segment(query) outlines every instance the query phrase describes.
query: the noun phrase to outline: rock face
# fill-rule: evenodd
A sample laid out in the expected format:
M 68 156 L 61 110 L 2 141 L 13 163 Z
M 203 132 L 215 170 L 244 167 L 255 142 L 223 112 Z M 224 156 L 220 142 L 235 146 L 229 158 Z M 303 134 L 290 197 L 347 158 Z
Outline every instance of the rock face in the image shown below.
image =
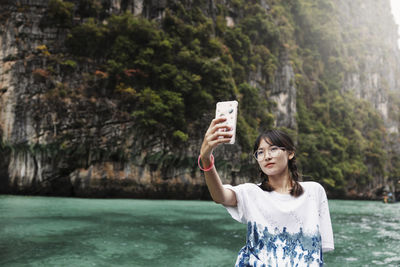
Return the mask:
M 127 148 L 132 143 L 130 134 L 126 134 L 131 126 L 130 116 L 118 110 L 117 103 L 101 96 L 95 99 L 88 98 L 78 92 L 85 79 L 81 73 L 90 69 L 90 64 L 80 64 L 75 67 L 50 54 L 49 50 L 61 52 L 66 35 L 65 28 L 43 27 L 41 24 L 46 16 L 49 1 L 10 1 L 0 7 L 3 17 L 0 56 L 1 107 L 0 116 L 2 139 L 6 147 L 3 151 L 4 156 L 8 161 L 8 171 L 2 170 L 4 174 L 1 178 L 3 186 L 0 190 L 4 192 L 20 193 L 35 193 L 61 195 L 73 195 L 73 183 L 77 180 L 70 178 L 71 169 L 83 166 L 88 166 L 89 162 L 100 161 L 104 154 L 118 154 L 117 149 L 127 142 Z M 75 93 L 65 98 L 60 96 L 73 91 Z M 76 159 L 78 154 L 84 156 L 77 163 Z M 54 150 L 47 144 L 56 144 Z
M 276 102 L 277 106 L 275 113 L 276 115 L 276 127 L 285 127 L 293 129 L 296 129 L 297 125 L 296 120 L 296 89 L 294 85 L 295 75 L 292 67 L 286 58 L 284 58 L 280 61 L 283 63 L 281 68 L 276 72 L 276 78 L 271 91 L 271 98 Z
M 400 86 L 400 54 L 397 44 L 397 25 L 393 23 L 389 0 L 385 4 L 374 1 L 362 1 L 361 5 L 351 1 L 338 1 L 339 17 L 340 24 L 343 27 L 350 25 L 359 31 L 370 35 L 370 41 L 360 45 L 359 49 L 362 49 L 367 52 L 362 54 L 367 57 L 363 58 L 357 57 L 353 58 L 353 71 L 347 72 L 344 82 L 343 90 L 352 92 L 360 98 L 368 100 L 383 116 L 388 132 L 398 134 L 400 125 L 399 121 L 389 115 L 394 113 L 399 107 L 391 104 L 390 97 L 390 93 L 399 90 Z M 344 42 L 352 42 L 350 34 L 342 38 Z M 346 51 L 348 56 L 356 55 L 350 51 Z M 355 9 L 358 14 L 354 16 Z M 378 44 L 376 40 L 380 40 Z
M 208 198 L 208 193 L 201 174 L 196 167 L 198 150 L 202 139 L 192 140 L 186 150 L 170 159 L 177 167 L 181 161 L 190 159 L 194 168 L 172 168 L 160 169 L 151 159 L 146 148 L 146 137 L 132 135 L 133 122 L 131 115 L 117 108 L 120 100 L 109 99 L 100 89 L 96 98 L 86 96 L 81 87 L 90 82 L 82 73 L 96 71 L 90 62 L 70 62 L 65 58 L 53 56 L 49 51 L 65 52 L 64 42 L 67 35 L 66 29 L 52 25 L 43 25 L 49 2 L 45 0 L 23 0 L 19 1 L 2 1 L 0 8 L 0 125 L 3 145 L 1 152 L 2 160 L 0 166 L 0 192 L 72 196 L 103 197 L 108 196 L 166 198 Z M 399 122 L 390 117 L 389 91 L 399 89 L 399 52 L 392 58 L 382 58 L 378 52 L 365 59 L 366 64 L 355 66 L 355 70 L 346 76 L 344 90 L 356 91 L 358 96 L 371 101 L 384 116 L 388 130 L 398 134 Z M 276 126 L 296 129 L 296 94 L 294 69 L 283 51 L 274 81 L 270 88 L 260 88 L 266 90 L 276 103 L 275 113 Z M 107 0 L 109 14 L 127 11 L 156 20 L 162 18 L 168 1 Z M 235 167 L 224 165 L 220 168 L 223 181 L 237 183 L 245 181 L 245 177 L 237 177 Z M 343 0 L 338 2 L 343 12 L 341 20 L 353 20 L 351 2 Z M 266 82 L 260 68 L 250 76 L 249 84 L 260 87 Z M 396 30 L 393 26 L 391 32 L 379 32 L 385 40 L 392 35 L 393 40 L 387 40 L 388 49 L 399 51 L 393 47 Z M 365 15 L 365 21 L 353 22 L 363 24 L 368 20 L 371 5 L 379 5 L 371 0 L 360 9 Z M 215 16 L 216 3 L 210 0 L 205 11 L 209 17 Z M 222 155 L 240 153 L 240 148 L 229 147 L 216 152 Z M 152 151 L 153 157 L 171 156 L 162 154 L 162 147 Z M 234 20 L 227 14 L 227 27 L 234 25 Z M 262 8 L 269 10 L 268 1 L 261 1 Z M 389 17 L 385 23 L 394 24 Z M 131 157 L 122 159 L 128 153 Z M 387 16 L 391 10 L 385 10 Z
M 399 139 L 400 120 L 393 114 L 398 114 L 400 108 L 398 103 L 394 102 L 391 95 L 400 91 L 400 53 L 397 43 L 397 25 L 393 23 L 393 18 L 391 13 L 389 0 L 382 4 L 375 1 L 361 1 L 361 5 L 351 1 L 347 1 L 343 0 L 338 2 L 339 16 L 340 26 L 345 27 L 350 24 L 356 31 L 364 33 L 363 36 L 369 36 L 369 42 L 364 42 L 358 47 L 363 53 L 355 53 L 350 50 L 346 52 L 348 57 L 353 58 L 353 63 L 351 71 L 347 72 L 344 79 L 343 91 L 355 94 L 358 98 L 367 100 L 382 115 L 389 141 L 388 140 L 386 150 L 393 149 L 400 152 Z M 396 186 L 393 182 L 385 182 L 384 174 L 376 176 L 369 186 L 370 190 L 382 187 L 385 183 L 389 184 L 392 192 Z M 352 42 L 350 34 L 343 36 L 343 42 Z M 349 192 L 349 194 L 357 195 L 361 193 Z M 353 16 L 356 9 L 357 16 Z M 364 55 L 364 57 L 360 57 L 356 55 Z
M 51 195 L 105 197 L 105 196 L 167 198 L 207 198 L 208 193 L 201 175 L 196 166 L 191 170 L 175 168 L 160 169 L 147 158 L 145 137 L 131 136 L 132 123 L 131 115 L 118 109 L 119 104 L 118 100 L 108 98 L 101 92 L 95 99 L 86 97 L 81 88 L 87 82 L 81 73 L 86 72 L 95 72 L 90 63 L 80 63 L 75 66 L 61 58 L 52 55 L 49 51 L 60 53 L 65 49 L 63 45 L 67 31 L 61 27 L 41 24 L 46 17 L 49 1 L 6 1 L 0 8 L 2 16 L 0 59 L 1 104 L 0 117 L 2 139 L 5 146 L 2 152 L 1 186 L 0 192 Z M 166 1 L 152 1 L 145 3 L 141 1 L 109 1 L 108 10 L 109 14 L 128 11 L 132 13 L 154 19 L 162 18 L 166 5 Z M 175 163 L 189 155 L 197 155 L 201 140 L 194 140 L 188 148 L 175 158 Z M 230 183 L 231 178 L 230 171 L 224 171 L 221 177 Z M 157 149 L 162 157 L 162 150 L 153 147 L 151 153 L 157 155 Z M 133 155 L 131 159 L 120 160 L 121 155 Z M 190 160 L 195 164 L 198 160 L 193 156 Z M 206 11 L 212 16 L 212 9 Z M 228 148 L 221 150 L 233 150 Z

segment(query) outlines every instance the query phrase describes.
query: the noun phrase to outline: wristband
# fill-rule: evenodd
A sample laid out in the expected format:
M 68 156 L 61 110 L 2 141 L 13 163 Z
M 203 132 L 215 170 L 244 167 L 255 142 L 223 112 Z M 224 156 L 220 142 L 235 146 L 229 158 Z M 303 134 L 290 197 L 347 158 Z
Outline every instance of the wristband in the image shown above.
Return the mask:
M 198 160 L 198 166 L 200 169 L 201 170 L 205 172 L 210 171 L 214 166 L 214 157 L 211 153 L 211 164 L 210 166 L 206 168 L 202 168 L 200 163 L 201 157 L 201 155 L 199 155 Z

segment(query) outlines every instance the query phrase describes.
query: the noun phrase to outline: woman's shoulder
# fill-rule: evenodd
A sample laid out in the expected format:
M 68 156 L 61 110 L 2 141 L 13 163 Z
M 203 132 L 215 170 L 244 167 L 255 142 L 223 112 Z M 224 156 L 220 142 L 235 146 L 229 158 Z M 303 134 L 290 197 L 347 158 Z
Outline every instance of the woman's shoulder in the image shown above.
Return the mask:
M 321 184 L 317 182 L 313 181 L 303 181 L 305 182 L 300 182 L 300 185 L 304 188 L 302 189 L 309 191 L 307 190 L 318 191 L 325 191 L 325 190 Z
M 229 188 L 234 190 L 234 191 L 238 190 L 243 191 L 247 191 L 256 192 L 262 190 L 257 184 L 253 183 L 241 183 L 243 184 L 233 185 L 225 185 L 226 188 Z
M 303 188 L 305 193 L 304 195 L 308 197 L 308 198 L 315 199 L 319 202 L 319 201 L 326 200 L 326 192 L 324 188 L 320 183 L 313 181 L 308 181 L 306 182 L 300 182 Z

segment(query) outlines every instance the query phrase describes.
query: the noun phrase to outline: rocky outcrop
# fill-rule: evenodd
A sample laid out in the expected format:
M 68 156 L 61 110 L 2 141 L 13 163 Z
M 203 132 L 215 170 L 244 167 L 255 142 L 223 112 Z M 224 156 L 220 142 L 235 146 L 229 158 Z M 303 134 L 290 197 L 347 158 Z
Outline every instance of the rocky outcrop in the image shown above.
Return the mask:
M 400 53 L 397 43 L 397 32 L 398 26 L 394 24 L 389 1 L 382 3 L 378 3 L 375 1 L 361 1 L 361 4 L 351 1 L 340 0 L 338 3 L 340 25 L 344 28 L 351 26 L 355 31 L 369 41 L 360 43 L 358 48 L 350 47 L 345 52 L 349 58 L 353 58 L 353 63 L 351 67 L 351 71 L 347 72 L 344 78 L 344 82 L 343 90 L 351 92 L 360 98 L 368 100 L 382 115 L 384 119 L 386 127 L 389 133 L 399 134 L 400 122 L 389 115 L 399 111 L 399 107 L 392 103 L 391 104 L 390 93 L 398 91 L 400 87 Z M 350 33 L 342 37 L 342 41 L 346 44 L 354 41 Z M 359 49 L 364 53 L 354 53 L 353 49 Z M 354 12 L 357 12 L 357 16 L 354 16 Z M 357 55 L 363 55 L 364 57 L 360 57 Z
M 383 119 L 387 134 L 386 151 L 392 150 L 400 152 L 399 140 L 400 120 L 393 114 L 399 114 L 400 108 L 391 95 L 398 95 L 400 88 L 400 51 L 397 43 L 398 31 L 398 26 L 394 24 L 389 1 L 382 3 L 378 3 L 374 1 L 361 1 L 361 4 L 350 1 L 338 1 L 339 17 L 341 27 L 351 27 L 367 41 L 360 43 L 357 49 L 363 53 L 354 53 L 354 47 L 348 46 L 347 57 L 351 58 L 353 63 L 349 70 L 345 75 L 344 80 L 343 91 L 351 92 L 361 99 L 364 99 L 371 103 L 375 109 L 379 111 Z M 394 192 L 396 187 L 395 181 L 387 181 L 384 173 L 375 176 L 371 182 L 367 191 L 363 196 L 373 198 L 383 187 L 390 187 L 390 191 Z M 350 33 L 343 36 L 343 43 L 354 43 Z M 349 192 L 350 196 L 354 197 L 362 195 L 360 192 Z M 354 16 L 354 12 L 357 12 L 357 16 Z
M 64 42 L 69 31 L 61 26 L 45 23 L 49 0 L 21 0 L 16 1 L 2 1 L 0 8 L 0 123 L 3 147 L 1 151 L 0 178 L 0 192 L 92 197 L 189 198 L 208 198 L 208 193 L 203 178 L 197 167 L 197 156 L 201 141 L 202 132 L 192 140 L 185 149 L 176 154 L 165 151 L 161 146 L 153 145 L 148 149 L 149 136 L 141 136 L 133 131 L 134 123 L 132 116 L 121 108 L 123 99 L 107 97 L 105 85 L 90 95 L 84 90 L 93 77 L 101 78 L 102 73 L 97 71 L 92 61 L 84 60 L 75 63 L 62 55 L 66 52 Z M 390 91 L 400 89 L 399 51 L 394 45 L 397 41 L 389 38 L 396 31 L 392 20 L 388 17 L 385 23 L 390 32 L 378 31 L 389 50 L 393 52 L 393 58 L 382 58 L 388 53 L 378 50 L 364 59 L 354 59 L 354 70 L 347 73 L 343 90 L 355 92 L 358 96 L 374 103 L 375 108 L 381 111 L 389 132 L 398 134 L 399 122 L 391 117 Z M 275 126 L 297 129 L 295 74 L 286 50 L 282 50 L 273 83 L 268 85 L 260 67 L 256 65 L 256 71 L 250 74 L 248 82 L 270 97 L 274 102 Z M 157 20 L 163 17 L 168 1 L 111 0 L 102 2 L 108 15 L 127 11 L 135 15 Z M 237 146 L 221 147 L 217 152 L 220 160 L 218 168 L 224 182 L 235 183 L 245 182 L 247 177 L 241 177 L 235 164 L 241 160 L 241 148 Z M 363 26 L 371 17 L 370 7 L 378 4 L 371 0 L 357 10 L 365 13 L 363 21 L 355 21 L 356 17 L 351 15 L 354 9 L 349 1 L 342 0 L 338 3 L 343 23 L 358 23 Z M 209 0 L 203 12 L 215 20 L 216 7 L 215 1 Z M 233 9 L 226 16 L 227 27 L 233 27 L 236 17 Z M 160 157 L 171 161 L 169 166 L 157 165 Z M 267 13 L 270 7 L 266 1 L 259 1 Z M 81 23 L 85 17 L 74 17 L 73 23 Z M 382 16 L 390 12 L 386 7 Z M 71 1 L 77 6 L 80 1 Z M 86 77 L 90 72 L 91 78 Z
M 276 75 L 275 82 L 273 85 L 271 92 L 271 97 L 276 103 L 276 109 L 275 113 L 276 118 L 275 123 L 276 127 L 286 127 L 292 129 L 297 129 L 296 115 L 297 111 L 296 106 L 296 99 L 295 76 L 293 69 L 287 58 L 283 58 L 280 62 L 282 62 L 282 67 L 277 70 Z
M 131 117 L 117 109 L 118 104 L 100 95 L 95 99 L 86 97 L 81 88 L 86 79 L 81 74 L 93 71 L 89 63 L 70 64 L 62 58 L 50 54 L 56 52 L 62 52 L 64 48 L 63 44 L 66 37 L 66 29 L 40 26 L 46 15 L 48 1 L 12 1 L 0 7 L 3 17 L 0 53 L 1 94 L 0 103 L 0 118 L 3 144 L 7 147 L 3 151 L 4 157 L 8 159 L 8 170 L 1 180 L 8 181 L 6 190 L 2 187 L 2 191 L 13 192 L 71 195 L 72 184 L 68 175 L 75 167 L 87 166 L 90 162 L 97 161 L 105 154 L 118 154 L 122 143 L 131 144 L 129 132 L 131 125 Z
M 2 152 L 4 160 L 1 180 L 2 192 L 52 195 L 142 197 L 163 198 L 205 198 L 208 194 L 202 177 L 197 168 L 159 168 L 156 162 L 152 163 L 151 157 L 161 157 L 172 156 L 159 149 L 153 147 L 151 151 L 146 151 L 145 141 L 136 136 L 132 136 L 132 117 L 118 108 L 120 104 L 118 99 L 109 99 L 100 91 L 95 98 L 86 96 L 83 88 L 88 81 L 83 74 L 97 72 L 89 61 L 76 64 L 59 55 L 66 49 L 63 45 L 67 32 L 63 27 L 56 27 L 43 22 L 46 18 L 49 1 L 38 1 L 9 1 L 1 7 L 2 18 L 0 60 L 1 103 L 0 118 L 3 143 L 7 146 Z M 153 19 L 162 18 L 166 5 L 166 1 L 109 1 L 108 6 L 109 14 L 127 11 Z M 173 159 L 175 164 L 182 160 L 190 159 L 195 167 L 197 158 L 186 155 L 197 155 L 201 140 L 195 140 L 187 149 Z M 221 165 L 220 169 L 222 178 L 229 183 L 237 170 L 230 165 Z M 214 4 L 212 0 L 205 12 L 212 17 Z M 217 153 L 225 154 L 238 148 L 221 148 Z M 280 85 L 275 94 L 279 100 L 279 90 L 287 90 Z M 76 23 L 81 20 L 75 17 Z

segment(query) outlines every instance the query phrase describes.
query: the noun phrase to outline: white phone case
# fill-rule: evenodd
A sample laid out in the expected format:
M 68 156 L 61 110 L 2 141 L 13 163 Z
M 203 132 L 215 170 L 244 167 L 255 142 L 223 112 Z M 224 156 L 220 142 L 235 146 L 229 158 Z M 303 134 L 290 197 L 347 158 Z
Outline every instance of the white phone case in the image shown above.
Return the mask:
M 236 132 L 237 118 L 238 106 L 238 102 L 236 101 L 226 101 L 222 102 L 218 102 L 216 105 L 216 118 L 222 117 L 226 117 L 227 119 L 224 123 L 232 128 L 232 130 L 230 131 L 233 135 L 229 144 L 234 144 L 235 142 Z

